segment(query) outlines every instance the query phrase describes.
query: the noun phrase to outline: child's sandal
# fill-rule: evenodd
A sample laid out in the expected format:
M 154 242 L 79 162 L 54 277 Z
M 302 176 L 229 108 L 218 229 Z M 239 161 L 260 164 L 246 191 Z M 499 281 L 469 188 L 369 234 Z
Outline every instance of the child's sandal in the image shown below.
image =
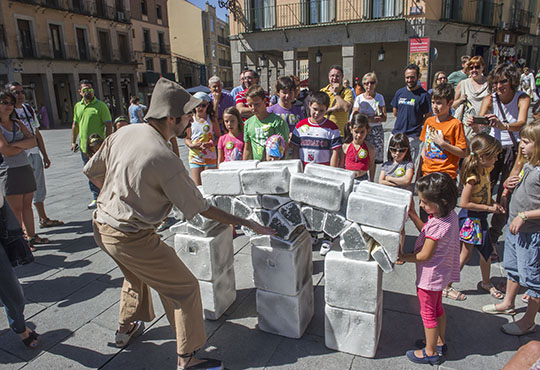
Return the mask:
M 457 301 L 464 301 L 468 298 L 467 297 L 464 293 L 458 291 L 454 288 L 452 287 L 447 289 L 443 289 L 442 294 L 443 297 L 451 299 Z

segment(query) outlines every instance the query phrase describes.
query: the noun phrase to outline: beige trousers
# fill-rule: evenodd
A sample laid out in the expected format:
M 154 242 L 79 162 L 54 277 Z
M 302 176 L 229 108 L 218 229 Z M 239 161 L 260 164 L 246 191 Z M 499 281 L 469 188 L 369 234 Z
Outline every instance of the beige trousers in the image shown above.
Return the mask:
M 125 233 L 106 225 L 93 221 L 95 243 L 115 260 L 125 276 L 121 293 L 119 325 L 127 324 L 137 320 L 148 322 L 155 318 L 150 287 L 158 292 L 169 322 L 176 334 L 177 354 L 187 354 L 199 349 L 205 344 L 206 340 L 201 299 L 198 281 L 176 254 L 175 250 L 162 241 L 157 233 L 153 230 L 146 230 L 134 233 Z

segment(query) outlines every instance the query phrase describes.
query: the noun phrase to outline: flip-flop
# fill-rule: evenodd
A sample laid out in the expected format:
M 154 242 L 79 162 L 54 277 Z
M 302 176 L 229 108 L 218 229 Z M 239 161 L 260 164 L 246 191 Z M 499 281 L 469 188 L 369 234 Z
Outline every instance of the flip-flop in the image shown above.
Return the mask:
M 515 309 L 512 308 L 501 311 L 496 309 L 496 308 L 495 304 L 487 304 L 489 305 L 484 305 L 482 308 L 482 312 L 495 315 L 500 314 L 516 315 Z

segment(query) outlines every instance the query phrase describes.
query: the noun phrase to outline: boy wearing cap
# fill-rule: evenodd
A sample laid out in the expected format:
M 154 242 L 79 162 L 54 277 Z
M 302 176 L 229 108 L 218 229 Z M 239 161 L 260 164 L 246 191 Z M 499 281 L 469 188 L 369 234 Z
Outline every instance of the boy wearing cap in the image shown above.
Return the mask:
M 265 91 L 258 85 L 250 86 L 246 93 L 246 99 L 248 107 L 254 115 L 244 122 L 244 139 L 245 143 L 244 148 L 243 159 L 247 160 L 251 159 L 260 160 L 265 160 L 265 149 L 266 141 L 273 135 L 280 135 L 285 139 L 289 139 L 289 129 L 287 123 L 274 113 L 269 113 L 266 108 L 265 97 Z M 287 144 L 285 147 L 285 153 L 287 153 Z
M 144 331 L 144 321 L 149 322 L 155 318 L 151 296 L 150 287 L 159 293 L 167 317 L 176 333 L 178 369 L 223 368 L 222 361 L 195 358 L 193 354 L 205 344 L 206 339 L 198 281 L 180 259 L 173 248 L 164 243 L 154 228 L 170 211 L 173 205 L 177 206 L 189 220 L 198 213 L 221 223 L 243 225 L 252 229 L 257 233 L 272 234 L 272 230 L 253 221 L 234 216 L 210 205 L 191 180 L 182 162 L 168 147 L 168 142 L 173 136 L 184 137 L 190 124 L 191 117 L 188 113 L 201 103 L 200 99 L 194 98 L 177 83 L 161 78 L 156 84 L 151 105 L 145 118 L 149 124 L 130 125 L 107 138 L 101 147 L 85 166 L 84 171 L 91 181 L 101 189 L 93 217 L 94 236 L 97 244 L 120 266 L 125 278 L 121 293 L 119 326 L 115 340 L 117 346 L 125 347 L 131 339 Z

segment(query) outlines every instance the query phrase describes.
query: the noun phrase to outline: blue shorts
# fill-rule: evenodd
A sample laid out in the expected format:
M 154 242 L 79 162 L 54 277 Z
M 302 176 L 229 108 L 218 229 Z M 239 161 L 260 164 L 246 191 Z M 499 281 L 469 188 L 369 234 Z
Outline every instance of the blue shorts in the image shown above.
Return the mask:
M 540 298 L 540 232 L 534 232 L 530 233 L 520 232 L 514 235 L 510 233 L 507 226 L 505 237 L 503 266 L 507 273 L 508 278 L 513 281 L 528 289 L 526 293 L 530 296 L 536 298 Z
M 189 163 L 190 168 L 215 168 L 218 166 L 215 164 L 201 164 Z

